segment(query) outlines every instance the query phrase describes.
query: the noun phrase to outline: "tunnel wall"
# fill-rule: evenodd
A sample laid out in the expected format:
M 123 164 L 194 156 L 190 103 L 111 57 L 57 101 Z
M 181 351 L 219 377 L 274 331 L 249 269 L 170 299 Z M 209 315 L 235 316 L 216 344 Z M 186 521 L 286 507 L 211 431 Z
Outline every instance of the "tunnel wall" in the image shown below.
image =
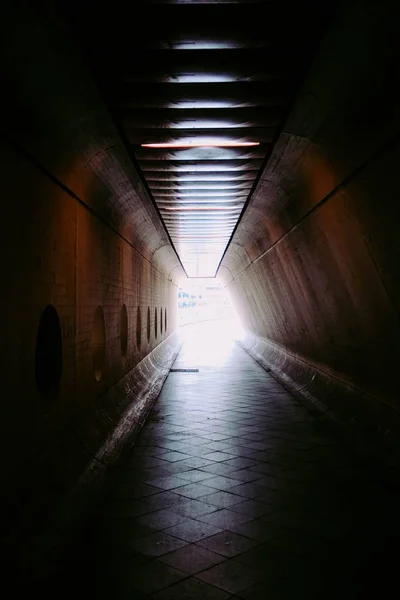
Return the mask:
M 36 8 L 10 16 L 3 38 L 3 64 L 8 93 L 6 98 L 8 114 L 1 141 L 0 186 L 2 200 L 1 269 L 3 283 L 0 319 L 2 400 L 1 475 L 6 521 L 3 531 L 7 559 L 36 543 L 38 535 L 62 515 L 65 528 L 104 479 L 105 468 L 114 463 L 137 430 L 161 387 L 180 345 L 177 334 L 177 282 L 184 274 L 156 210 L 61 19 L 56 15 Z M 45 383 L 57 367 L 57 344 L 50 346 L 50 372 L 40 368 L 39 340 L 57 340 L 57 318 L 39 335 L 40 322 L 48 306 L 54 307 L 59 320 L 62 350 L 62 367 L 59 391 Z
M 398 368 L 400 290 L 398 216 L 399 112 L 394 91 L 398 85 L 398 48 L 395 17 L 389 4 L 354 2 L 341 11 L 322 45 L 224 258 L 219 274 L 226 283 L 248 332 L 246 346 L 253 354 L 276 372 L 293 390 L 300 391 L 340 424 L 350 437 L 366 448 L 370 445 L 398 462 L 399 419 Z

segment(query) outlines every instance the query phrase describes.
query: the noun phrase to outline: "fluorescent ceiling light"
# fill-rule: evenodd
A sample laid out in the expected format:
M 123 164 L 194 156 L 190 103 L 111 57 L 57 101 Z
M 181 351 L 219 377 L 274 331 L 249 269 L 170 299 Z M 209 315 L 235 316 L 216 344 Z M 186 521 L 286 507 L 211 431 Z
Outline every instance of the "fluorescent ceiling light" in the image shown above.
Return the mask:
M 193 142 L 191 143 L 187 142 L 147 143 L 141 144 L 141 147 L 150 148 L 188 148 L 211 147 L 249 147 L 256 146 L 260 145 L 260 142 L 228 142 L 218 141 L 212 142 L 200 141 L 198 142 Z
M 204 206 L 206 207 L 196 206 L 197 207 L 189 206 L 181 206 L 179 207 L 163 207 L 163 210 L 170 211 L 186 211 L 193 210 L 197 211 L 202 210 L 212 211 L 217 210 L 231 210 L 231 207 L 222 207 L 224 206 L 216 207 L 212 207 Z

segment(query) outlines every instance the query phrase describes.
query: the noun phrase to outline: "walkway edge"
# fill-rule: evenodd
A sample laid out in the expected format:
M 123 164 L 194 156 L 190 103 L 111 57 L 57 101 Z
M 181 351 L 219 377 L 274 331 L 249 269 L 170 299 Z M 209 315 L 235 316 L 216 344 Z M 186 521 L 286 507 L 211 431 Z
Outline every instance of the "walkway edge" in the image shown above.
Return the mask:
M 321 366 L 288 352 L 280 346 L 247 331 L 244 338 L 236 342 L 267 371 L 271 373 L 282 385 L 309 409 L 324 419 L 347 444 L 364 460 L 371 466 L 388 473 L 389 478 L 393 476 L 393 471 L 400 473 L 400 419 L 397 411 L 342 379 L 339 374 L 330 373 Z
M 115 470 L 131 447 L 159 395 L 170 370 L 183 344 L 178 333 L 174 332 L 151 352 L 101 398 L 98 407 L 87 414 L 77 425 L 74 432 L 69 432 L 69 437 L 75 440 L 71 443 L 72 461 L 83 456 L 74 456 L 74 445 L 78 436 L 80 444 L 85 446 L 87 462 L 81 466 L 81 473 L 71 489 L 65 491 L 64 496 L 53 510 L 44 528 L 27 546 L 22 553 L 19 546 L 21 568 L 35 579 L 43 575 L 47 577 L 56 566 L 63 549 L 90 505 L 109 482 Z M 95 446 L 95 440 L 88 438 L 88 427 L 98 435 L 101 444 L 95 452 L 91 452 Z M 105 420 L 113 425 L 106 436 L 102 438 Z

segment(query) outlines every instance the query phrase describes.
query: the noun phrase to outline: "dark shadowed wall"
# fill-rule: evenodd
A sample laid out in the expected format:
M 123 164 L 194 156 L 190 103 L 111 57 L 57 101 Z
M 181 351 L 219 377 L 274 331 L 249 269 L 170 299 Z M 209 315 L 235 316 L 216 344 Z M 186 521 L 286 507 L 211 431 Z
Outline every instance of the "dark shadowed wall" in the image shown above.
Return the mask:
M 353 431 L 378 432 L 381 441 L 390 446 L 398 444 L 399 401 L 398 382 L 400 280 L 399 275 L 399 107 L 397 95 L 399 49 L 395 15 L 388 2 L 378 3 L 356 2 L 341 12 L 324 42 L 281 135 L 222 263 L 220 273 L 228 287 L 249 333 L 246 344 L 258 357 L 262 357 L 296 389 L 301 389 L 347 425 L 356 425 Z
M 7 505 L 2 514 L 7 514 L 6 540 L 26 540 L 34 536 L 68 492 L 85 479 L 93 486 L 94 474 L 118 452 L 145 413 L 179 347 L 174 332 L 177 325 L 177 279 L 184 274 L 164 228 L 64 25 L 47 10 L 46 15 L 33 7 L 4 21 L 2 57 L 6 88 L 1 144 L 0 185 L 2 199 L 1 268 L 3 282 L 0 320 L 2 401 L 1 477 Z M 120 427 L 121 419 L 127 417 L 125 426 Z

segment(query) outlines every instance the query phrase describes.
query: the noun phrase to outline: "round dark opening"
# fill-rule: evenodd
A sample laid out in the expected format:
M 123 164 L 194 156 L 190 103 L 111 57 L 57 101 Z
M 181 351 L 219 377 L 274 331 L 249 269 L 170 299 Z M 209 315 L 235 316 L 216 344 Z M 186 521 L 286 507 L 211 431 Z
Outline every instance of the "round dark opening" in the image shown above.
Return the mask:
M 147 312 L 147 339 L 148 343 L 150 341 L 151 329 L 151 324 L 150 311 L 150 307 L 148 307 Z
M 93 346 L 93 358 L 94 378 L 99 382 L 102 380 L 105 366 L 105 353 L 106 344 L 105 323 L 103 311 L 100 305 L 95 310 L 94 316 L 93 331 L 93 336 L 92 340 Z
M 154 318 L 155 320 L 154 325 L 155 335 L 155 339 L 157 339 L 158 331 L 158 323 L 157 312 L 157 308 L 155 308 L 155 314 Z
M 35 360 L 35 376 L 37 389 L 43 398 L 49 401 L 54 400 L 59 394 L 62 371 L 62 334 L 60 321 L 56 310 L 52 305 L 48 305 L 43 312 L 40 320 L 36 339 Z
M 127 309 L 124 303 L 121 308 L 120 323 L 120 335 L 121 353 L 122 357 L 125 357 L 127 353 L 128 341 L 128 320 Z
M 165 332 L 167 332 L 167 310 L 165 307 Z
M 141 346 L 142 325 L 141 318 L 141 311 L 139 305 L 137 309 L 136 328 L 136 344 L 138 349 L 140 350 Z

